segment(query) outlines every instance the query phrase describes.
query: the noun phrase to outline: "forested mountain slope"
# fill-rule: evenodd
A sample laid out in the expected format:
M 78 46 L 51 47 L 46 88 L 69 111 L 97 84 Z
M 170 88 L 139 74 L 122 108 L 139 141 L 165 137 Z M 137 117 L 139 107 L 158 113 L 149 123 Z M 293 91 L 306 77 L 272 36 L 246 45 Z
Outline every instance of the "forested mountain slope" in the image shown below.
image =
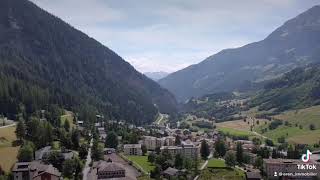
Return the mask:
M 206 59 L 200 63 L 186 68 L 171 74 L 158 82 L 173 93 L 179 101 L 184 101 L 193 97 L 200 97 L 203 95 L 218 92 L 234 91 L 242 88 L 246 86 L 250 86 L 252 82 L 259 82 L 276 78 L 297 67 L 304 66 L 315 61 L 319 61 L 320 49 L 320 6 L 316 6 L 286 22 L 267 37 L 261 41 L 249 44 L 239 48 L 224 50 Z
M 49 104 L 56 104 L 68 109 L 86 106 L 94 107 L 97 111 L 105 114 L 107 118 L 124 120 L 138 124 L 152 121 L 158 112 L 155 103 L 162 113 L 174 113 L 176 109 L 176 102 L 173 95 L 145 76 L 136 71 L 133 67 L 114 52 L 56 17 L 46 12 L 27 0 L 0 0 L 0 112 L 10 117 L 21 111 L 28 113 L 44 108 Z
M 277 111 L 282 111 L 290 109 L 298 109 L 316 105 L 320 104 L 320 64 L 316 64 L 303 68 L 297 68 L 287 73 L 282 77 L 274 80 L 266 84 L 263 90 L 255 97 L 253 99 L 250 106 L 259 106 L 259 110 L 267 110 L 274 109 Z

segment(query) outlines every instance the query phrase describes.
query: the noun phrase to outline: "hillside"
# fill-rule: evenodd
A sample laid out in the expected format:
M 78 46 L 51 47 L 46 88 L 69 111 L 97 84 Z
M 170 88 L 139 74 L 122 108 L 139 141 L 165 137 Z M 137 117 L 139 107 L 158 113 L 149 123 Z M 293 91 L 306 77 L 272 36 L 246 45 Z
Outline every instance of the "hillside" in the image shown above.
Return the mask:
M 13 118 L 18 112 L 32 113 L 37 110 L 44 108 L 49 104 L 57 104 L 66 109 L 73 109 L 81 106 L 92 107 L 101 113 L 105 114 L 107 118 L 124 120 L 138 124 L 149 122 L 153 120 L 158 111 L 155 105 L 164 113 L 175 113 L 176 102 L 173 95 L 145 76 L 136 71 L 133 67 L 114 52 L 56 17 L 46 12 L 27 0 L 0 0 L 0 98 L 0 113 Z
M 274 80 L 266 84 L 263 90 L 256 96 L 255 96 L 251 102 L 251 106 L 259 106 L 259 110 L 267 110 L 274 109 L 278 111 L 282 111 L 292 109 L 299 109 L 320 104 L 320 69 L 318 64 L 303 68 L 297 68 L 287 73 L 282 77 Z
M 319 61 L 320 43 L 320 6 L 316 6 L 286 22 L 262 41 L 252 43 L 239 48 L 222 50 L 221 52 L 209 57 L 200 63 L 186 68 L 171 74 L 158 82 L 173 93 L 180 102 L 188 99 L 192 97 L 201 97 L 202 95 L 217 92 L 233 91 L 245 87 L 249 86 L 253 83 L 276 78 L 297 67 L 305 65 L 315 61 Z
M 155 81 L 157 81 L 167 76 L 169 73 L 160 71 L 161 72 L 148 72 L 144 73 L 146 76 Z

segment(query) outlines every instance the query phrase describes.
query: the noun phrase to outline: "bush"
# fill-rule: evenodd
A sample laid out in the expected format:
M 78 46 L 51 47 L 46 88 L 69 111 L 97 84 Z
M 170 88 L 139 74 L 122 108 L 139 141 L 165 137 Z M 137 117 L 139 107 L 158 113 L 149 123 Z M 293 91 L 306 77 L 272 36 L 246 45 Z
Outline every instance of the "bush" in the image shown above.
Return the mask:
M 310 130 L 315 130 L 316 128 L 314 124 L 310 124 L 309 127 Z

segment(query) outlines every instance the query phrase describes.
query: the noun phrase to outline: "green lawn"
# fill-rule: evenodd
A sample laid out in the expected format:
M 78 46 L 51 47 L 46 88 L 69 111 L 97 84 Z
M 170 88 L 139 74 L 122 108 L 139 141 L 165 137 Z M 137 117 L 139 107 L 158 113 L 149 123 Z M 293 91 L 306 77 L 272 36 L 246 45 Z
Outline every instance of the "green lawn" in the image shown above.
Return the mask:
M 148 161 L 148 156 L 126 156 L 128 159 L 134 163 L 138 164 L 139 166 L 147 172 L 149 172 L 154 169 L 155 166 L 153 165 L 149 162 Z
M 230 128 L 222 127 L 218 127 L 218 130 L 224 132 L 222 133 L 227 133 L 231 135 L 240 136 L 254 136 L 254 134 L 252 132 L 248 131 L 244 131 Z
M 209 168 L 211 169 L 206 169 L 201 172 L 199 180 L 218 180 L 216 179 L 223 180 L 244 180 L 245 178 L 245 176 L 244 172 L 237 169 L 221 168 L 223 169 L 215 169 Z
M 226 162 L 220 159 L 210 159 L 208 162 L 208 163 L 207 167 L 210 168 L 222 168 L 226 167 L 225 163 Z

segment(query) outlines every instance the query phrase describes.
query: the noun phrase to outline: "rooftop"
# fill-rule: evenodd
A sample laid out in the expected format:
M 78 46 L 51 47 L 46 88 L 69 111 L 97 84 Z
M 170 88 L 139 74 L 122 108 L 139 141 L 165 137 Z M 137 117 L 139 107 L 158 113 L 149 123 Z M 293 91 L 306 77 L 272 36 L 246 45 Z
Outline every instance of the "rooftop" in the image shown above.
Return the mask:
M 102 171 L 108 172 L 121 171 L 125 171 L 125 169 L 122 164 L 117 163 L 113 162 L 99 161 L 98 162 L 94 162 L 92 167 L 95 168 L 97 168 L 99 172 Z
M 125 143 L 124 148 L 141 148 L 141 144 L 126 144 Z

